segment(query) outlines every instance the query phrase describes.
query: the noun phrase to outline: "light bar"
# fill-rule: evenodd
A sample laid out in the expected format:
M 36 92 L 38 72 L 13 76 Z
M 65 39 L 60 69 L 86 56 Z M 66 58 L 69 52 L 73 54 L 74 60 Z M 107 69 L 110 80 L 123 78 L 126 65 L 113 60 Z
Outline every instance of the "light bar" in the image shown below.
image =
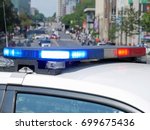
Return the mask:
M 138 57 L 146 55 L 146 49 L 143 47 L 118 47 L 111 46 L 107 47 L 82 47 L 70 48 L 72 47 L 60 48 L 61 47 L 55 48 L 16 48 L 15 47 L 9 48 L 11 47 L 4 48 L 3 53 L 4 57 L 18 59 L 37 60 L 56 61 L 77 61 L 86 60 L 90 60 L 97 59 L 95 60 L 114 58 L 125 58 L 134 57 Z

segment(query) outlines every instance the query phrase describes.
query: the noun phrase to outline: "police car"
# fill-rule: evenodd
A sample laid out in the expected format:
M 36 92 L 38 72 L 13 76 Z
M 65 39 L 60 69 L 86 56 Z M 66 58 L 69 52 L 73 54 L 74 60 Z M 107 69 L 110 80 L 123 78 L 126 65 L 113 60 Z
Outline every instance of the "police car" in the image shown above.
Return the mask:
M 19 70 L 22 66 L 27 66 L 22 69 L 18 72 L 0 72 L 0 112 L 23 112 L 28 113 L 39 112 L 68 113 L 68 112 L 75 113 L 119 113 L 150 112 L 150 99 L 149 90 L 150 92 L 149 82 L 150 66 L 146 64 L 122 62 L 111 63 L 109 62 L 106 63 L 100 62 L 104 59 L 116 58 L 123 59 L 129 58 L 133 59 L 137 57 L 145 55 L 145 49 L 141 47 L 125 47 L 117 48 L 112 46 L 110 47 L 83 47 L 79 49 L 63 48 L 59 49 L 53 48 L 41 48 L 43 49 L 35 48 L 4 48 L 4 55 L 5 57 L 14 59 L 15 61 L 16 70 Z M 60 74 L 56 76 L 52 75 L 48 75 L 38 74 L 36 72 L 39 69 L 40 63 L 47 61 L 45 67 L 48 63 L 48 67 L 44 69 L 48 72 L 56 72 L 51 74 L 57 74 L 63 69 L 69 64 L 79 61 L 82 62 L 78 66 L 70 67 L 66 69 Z M 26 67 L 32 68 L 35 72 L 29 71 Z M 98 60 L 99 61 L 95 63 L 94 60 Z M 91 62 L 86 62 L 90 60 Z M 33 68 L 30 66 L 34 66 Z

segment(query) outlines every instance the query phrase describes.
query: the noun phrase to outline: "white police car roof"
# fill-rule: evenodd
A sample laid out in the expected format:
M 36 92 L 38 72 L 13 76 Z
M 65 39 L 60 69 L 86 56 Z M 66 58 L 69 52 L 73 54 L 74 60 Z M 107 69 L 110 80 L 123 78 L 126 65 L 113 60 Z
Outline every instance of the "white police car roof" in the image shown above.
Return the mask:
M 36 74 L 15 73 L 5 72 L 0 72 L 0 83 L 5 84 L 17 84 L 35 86 L 43 87 L 47 87 L 66 90 L 89 93 L 91 94 L 104 96 L 118 100 L 126 103 L 136 107 L 140 109 L 145 112 L 150 112 L 150 84 L 149 80 L 150 70 L 150 66 L 146 64 L 132 63 L 114 63 L 110 64 L 101 64 L 93 66 L 89 66 L 86 68 L 78 67 L 78 70 L 74 69 L 68 70 L 68 71 L 57 76 L 46 75 Z

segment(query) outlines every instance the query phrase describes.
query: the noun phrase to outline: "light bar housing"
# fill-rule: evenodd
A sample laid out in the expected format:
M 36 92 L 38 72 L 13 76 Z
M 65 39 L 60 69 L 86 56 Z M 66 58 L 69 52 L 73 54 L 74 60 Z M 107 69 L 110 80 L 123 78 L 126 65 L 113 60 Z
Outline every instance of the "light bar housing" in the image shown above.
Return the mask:
M 109 47 L 103 46 L 105 47 L 78 47 L 74 48 L 69 47 L 63 48 L 60 47 L 56 48 L 26 48 L 18 48 L 20 47 L 14 48 L 9 48 L 11 47 L 4 48 L 3 53 L 4 57 L 15 59 L 23 59 L 34 60 L 38 60 L 57 61 L 76 61 L 94 59 L 102 59 L 117 58 L 136 57 L 145 56 L 146 54 L 146 49 L 143 47 L 127 47 L 107 46 Z
M 4 57 L 12 59 L 14 59 L 15 65 L 15 70 L 17 71 L 22 67 L 28 67 L 32 69 L 37 73 L 39 73 L 42 69 L 46 70 L 47 69 L 49 70 L 50 74 L 56 75 L 61 73 L 61 70 L 65 68 L 65 63 L 69 63 L 81 61 L 89 61 L 107 59 L 112 59 L 117 58 L 115 59 L 134 58 L 144 56 L 146 55 L 146 49 L 143 47 L 130 47 L 124 46 L 126 47 L 120 46 L 122 47 L 112 46 L 82 46 L 78 47 L 56 47 L 58 48 L 48 47 L 37 48 L 27 47 L 22 48 L 20 47 L 8 47 L 4 48 L 3 53 Z

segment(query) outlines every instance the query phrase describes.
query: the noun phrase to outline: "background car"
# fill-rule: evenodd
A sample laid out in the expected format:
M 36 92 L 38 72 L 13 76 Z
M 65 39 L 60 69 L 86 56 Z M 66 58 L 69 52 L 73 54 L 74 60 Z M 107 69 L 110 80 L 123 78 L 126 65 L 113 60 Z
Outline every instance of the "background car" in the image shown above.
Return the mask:
M 42 47 L 50 47 L 51 46 L 51 42 L 50 39 L 46 38 L 42 39 L 41 38 L 39 45 Z
M 60 39 L 60 36 L 55 34 L 51 34 L 50 39 Z
M 66 33 L 68 36 L 70 34 L 69 30 L 66 30 L 65 34 Z

